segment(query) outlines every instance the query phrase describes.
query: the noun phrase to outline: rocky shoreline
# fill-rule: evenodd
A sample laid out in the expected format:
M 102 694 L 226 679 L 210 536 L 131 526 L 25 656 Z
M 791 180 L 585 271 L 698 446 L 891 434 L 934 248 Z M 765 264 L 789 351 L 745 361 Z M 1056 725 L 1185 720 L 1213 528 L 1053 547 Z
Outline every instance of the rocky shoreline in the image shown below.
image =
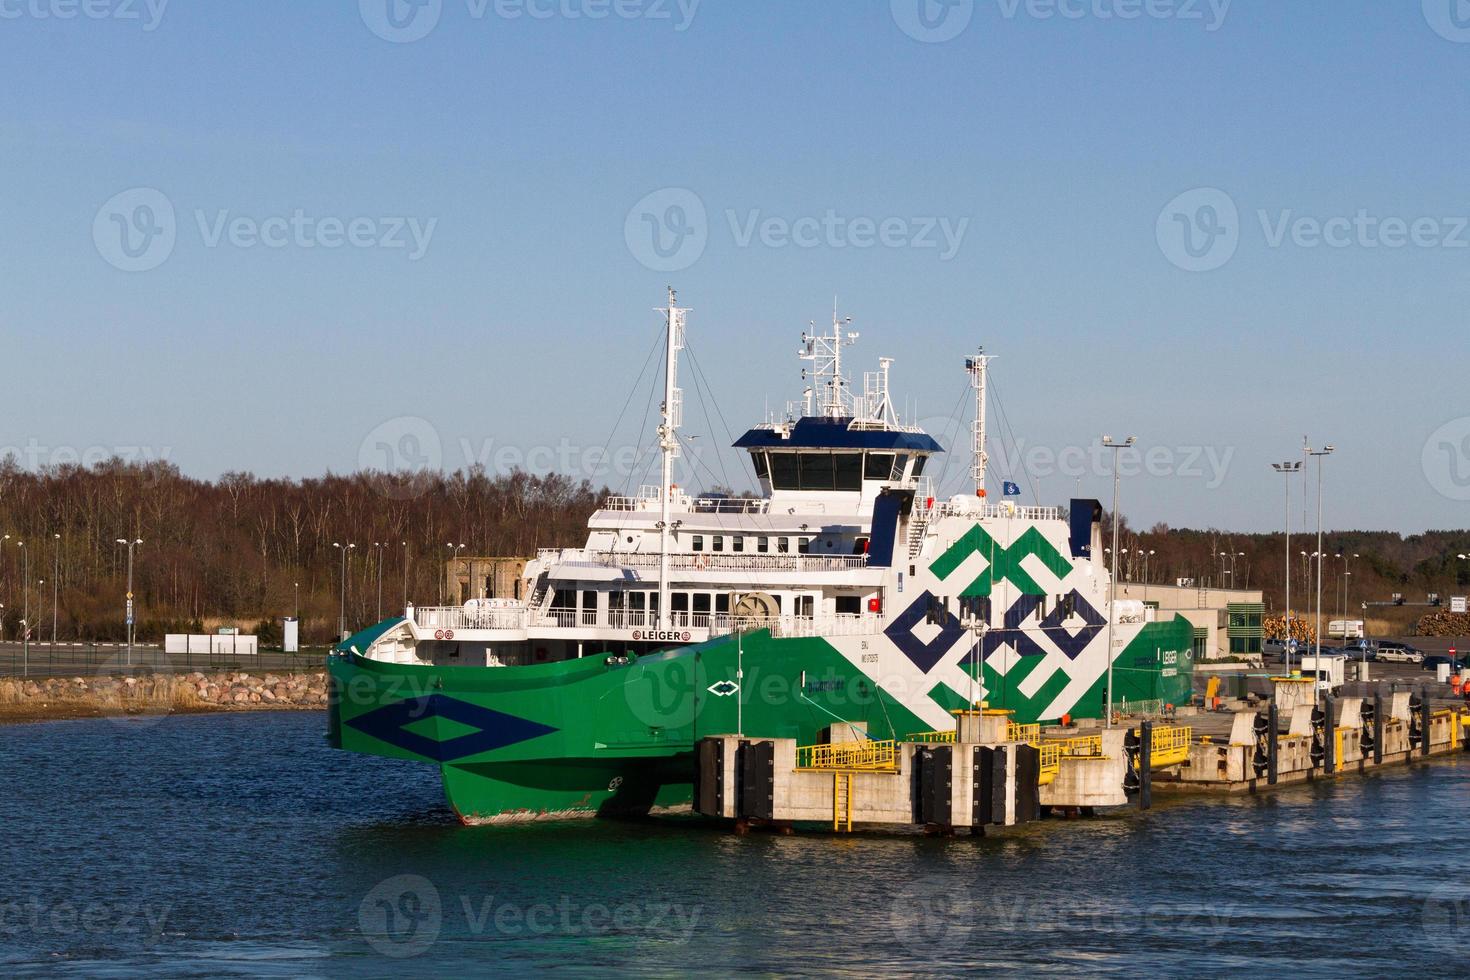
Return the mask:
M 236 671 L 133 676 L 57 677 L 40 679 L 0 678 L 0 724 L 63 719 L 252 710 L 323 710 L 327 702 L 327 684 L 325 672 L 268 672 L 257 674 Z

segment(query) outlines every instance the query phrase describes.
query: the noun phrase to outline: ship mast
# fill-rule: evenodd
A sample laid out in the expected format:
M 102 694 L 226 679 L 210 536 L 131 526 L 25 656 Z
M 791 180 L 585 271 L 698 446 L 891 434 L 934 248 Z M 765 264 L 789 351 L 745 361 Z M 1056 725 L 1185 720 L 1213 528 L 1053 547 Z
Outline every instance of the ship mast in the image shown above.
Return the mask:
M 812 362 L 811 370 L 803 370 L 803 379 L 813 381 L 812 387 L 804 393 L 807 416 L 813 415 L 813 394 L 820 398 L 818 413 L 827 419 L 839 419 L 847 417 L 851 411 L 846 390 L 847 383 L 841 369 L 841 348 L 854 344 L 860 335 L 856 332 L 843 333 L 843 327 L 852 321 L 852 317 L 842 318 L 839 314 L 834 300 L 832 332 L 830 336 L 809 335 L 803 332 L 799 358 Z
M 671 614 L 669 555 L 673 485 L 673 461 L 679 454 L 677 431 L 682 421 L 682 396 L 677 384 L 677 356 L 683 345 L 684 317 L 689 310 L 676 307 L 676 290 L 668 287 L 668 307 L 661 310 L 666 316 L 666 368 L 664 400 L 661 407 L 661 423 L 658 430 L 660 448 L 662 453 L 661 514 L 659 525 L 660 539 L 657 627 L 661 631 L 669 629 Z
M 970 376 L 976 400 L 976 412 L 972 427 L 972 481 L 977 496 L 983 499 L 986 495 L 985 482 L 988 455 L 985 448 L 986 440 L 986 377 L 990 356 L 985 354 L 982 345 L 974 357 L 966 358 L 966 369 Z

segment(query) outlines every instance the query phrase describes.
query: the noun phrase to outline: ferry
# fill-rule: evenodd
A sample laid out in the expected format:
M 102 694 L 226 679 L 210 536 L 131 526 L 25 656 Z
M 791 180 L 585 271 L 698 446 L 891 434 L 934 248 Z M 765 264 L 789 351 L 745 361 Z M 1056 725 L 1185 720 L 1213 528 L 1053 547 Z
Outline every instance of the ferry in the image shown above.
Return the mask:
M 809 386 L 784 417 L 756 425 L 733 443 L 749 457 L 760 491 L 751 497 L 690 495 L 673 482 L 683 404 L 678 374 L 687 317 L 672 288 L 662 313 L 664 390 L 657 436 L 662 468 L 661 484 L 609 499 L 591 516 L 584 546 L 543 551 L 526 565 L 518 599 L 474 599 L 457 606 L 416 607 L 343 640 L 330 654 L 329 740 L 338 749 L 438 765 L 449 805 L 465 824 L 687 811 L 692 799 L 696 742 L 709 734 L 795 739 L 807 746 L 839 737 L 895 741 L 954 730 L 956 713 L 982 704 L 1009 711 L 1020 724 L 1100 717 L 1129 703 L 1186 704 L 1191 690 L 1192 627 L 1181 615 L 1162 620 L 1143 602 L 1115 601 L 1101 543 L 1103 509 L 1096 500 L 1074 499 L 1067 508 L 1020 504 L 1012 483 L 993 501 L 986 486 L 987 355 L 983 348 L 963 359 L 974 396 L 969 492 L 938 499 L 929 472 L 943 449 L 933 436 L 899 418 L 888 390 L 893 359 L 882 358 L 857 389 L 843 372 L 843 352 L 859 338 L 835 313 L 830 333 L 804 333 L 799 352 Z

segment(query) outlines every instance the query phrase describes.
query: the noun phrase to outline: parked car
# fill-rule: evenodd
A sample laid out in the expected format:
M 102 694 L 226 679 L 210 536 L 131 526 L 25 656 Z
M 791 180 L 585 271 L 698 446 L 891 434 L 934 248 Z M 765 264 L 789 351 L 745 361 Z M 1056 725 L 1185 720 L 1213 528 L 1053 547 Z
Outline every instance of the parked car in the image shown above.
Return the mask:
M 1285 661 L 1288 651 L 1287 643 L 1282 640 L 1268 639 L 1263 642 L 1262 653 L 1265 658 L 1277 661 Z M 1294 649 L 1290 650 L 1293 660 L 1299 659 L 1300 656 L 1311 652 L 1313 647 L 1308 643 L 1298 641 Z
M 1376 660 L 1382 662 L 1420 664 L 1424 662 L 1425 656 L 1423 652 L 1409 645 L 1393 641 L 1379 641 Z
M 1449 665 L 1451 674 L 1462 674 L 1466 666 L 1465 660 L 1459 657 L 1453 658 L 1446 655 L 1432 655 L 1423 659 L 1422 668 L 1428 671 L 1436 671 L 1440 665 Z

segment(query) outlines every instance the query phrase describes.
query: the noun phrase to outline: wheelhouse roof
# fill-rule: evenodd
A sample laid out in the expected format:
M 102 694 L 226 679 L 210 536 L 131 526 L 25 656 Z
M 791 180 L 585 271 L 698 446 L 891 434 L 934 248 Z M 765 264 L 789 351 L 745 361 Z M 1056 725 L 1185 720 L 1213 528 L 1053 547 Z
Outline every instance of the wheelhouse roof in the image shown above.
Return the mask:
M 797 449 L 869 450 L 932 453 L 944 452 L 939 443 L 924 432 L 852 428 L 852 418 L 806 417 L 795 422 L 786 437 L 777 429 L 761 427 L 749 430 L 734 443 L 734 449 Z

